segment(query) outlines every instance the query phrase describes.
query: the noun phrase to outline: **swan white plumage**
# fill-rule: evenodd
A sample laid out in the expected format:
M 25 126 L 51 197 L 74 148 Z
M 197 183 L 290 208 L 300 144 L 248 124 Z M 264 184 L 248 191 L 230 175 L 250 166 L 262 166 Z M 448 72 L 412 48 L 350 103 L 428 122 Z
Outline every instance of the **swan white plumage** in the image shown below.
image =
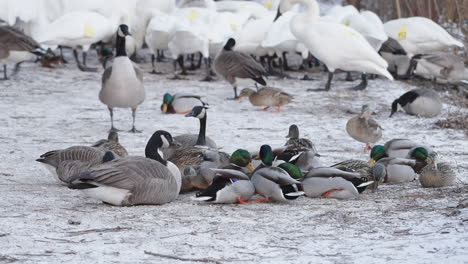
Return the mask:
M 403 47 L 410 57 L 416 54 L 432 53 L 445 50 L 452 47 L 463 47 L 463 44 L 459 41 L 453 38 L 448 32 L 435 22 L 427 18 L 421 17 L 411 17 L 409 18 L 403 18 L 389 21 L 384 24 L 385 31 L 389 37 L 396 39 Z
M 382 45 L 388 38 L 385 32 L 382 21 L 380 19 L 376 14 L 370 11 L 363 11 L 359 13 L 354 13 L 344 18 L 344 19 L 341 23 L 345 24 L 354 29 L 363 35 L 369 43 L 374 49 L 374 50 L 378 51 Z
M 269 12 L 268 16 L 258 19 L 251 19 L 247 21 L 243 28 L 237 33 L 235 37 L 236 43 L 235 50 L 243 53 L 256 55 L 257 56 L 264 56 L 269 54 L 273 50 L 268 48 L 262 47 L 262 42 L 265 38 L 273 22 L 275 15 L 273 12 Z
M 249 1 L 231 1 L 227 0 L 229 1 L 221 1 L 215 2 L 217 12 L 225 11 L 236 12 L 250 12 L 250 16 L 256 19 L 262 18 L 269 15 L 270 13 L 267 8 L 258 3 Z
M 152 54 L 152 63 L 153 69 L 152 73 L 157 73 L 155 69 L 155 55 L 160 51 L 165 51 L 169 49 L 168 44 L 169 46 L 170 35 L 174 29 L 176 23 L 176 19 L 174 16 L 170 15 L 160 12 L 155 12 L 155 14 L 150 21 L 146 30 L 145 41 Z
M 388 63 L 379 56 L 362 35 L 353 29 L 341 24 L 322 21 L 319 17 L 319 7 L 316 0 L 285 0 L 291 3 L 304 3 L 307 7 L 306 11 L 298 14 L 291 21 L 291 30 L 298 40 L 304 43 L 311 53 L 327 66 L 329 73 L 329 77 L 325 89 L 318 89 L 318 91 L 323 90 L 329 91 L 333 73 L 337 68 L 346 71 L 355 71 L 378 74 L 393 80 L 392 76 L 387 70 Z M 356 88 L 363 89 L 362 87 Z

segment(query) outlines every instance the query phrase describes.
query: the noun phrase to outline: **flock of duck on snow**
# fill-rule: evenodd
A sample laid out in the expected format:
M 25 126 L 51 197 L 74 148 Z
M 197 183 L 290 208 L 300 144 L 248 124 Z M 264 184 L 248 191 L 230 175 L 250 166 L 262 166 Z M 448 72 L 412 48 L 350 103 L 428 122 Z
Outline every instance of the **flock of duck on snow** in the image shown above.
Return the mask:
M 447 50 L 464 46 L 430 19 L 420 17 L 402 18 L 383 23 L 377 15 L 369 11 L 358 11 L 352 6 L 334 6 L 325 16 L 320 16 L 317 0 L 295 0 L 267 1 L 265 6 L 250 1 L 219 1 L 205 0 L 205 7 L 175 7 L 175 1 L 161 1 L 139 0 L 137 6 L 141 10 L 140 27 L 131 35 L 127 14 L 114 12 L 110 16 L 94 11 L 70 11 L 48 23 L 43 31 L 33 20 L 22 22 L 24 32 L 7 25 L 0 26 L 0 64 L 4 64 L 4 77 L 7 78 L 7 64 L 16 63 L 38 56 L 49 62 L 57 57 L 48 47 L 71 47 L 79 69 L 85 71 L 97 71 L 86 65 L 86 53 L 94 44 L 103 60 L 104 70 L 99 100 L 108 107 L 111 120 L 111 129 L 108 140 L 101 140 L 90 146 L 78 146 L 46 152 L 37 160 L 47 166 L 59 181 L 92 197 L 114 205 L 162 204 L 174 201 L 180 192 L 200 190 L 193 199 L 218 203 L 247 203 L 256 193 L 265 198 L 257 201 L 289 201 L 304 195 L 308 197 L 353 198 L 368 187 L 376 191 L 379 183 L 412 181 L 418 176 L 423 187 L 440 187 L 453 185 L 457 176 L 448 163 L 438 161 L 437 153 L 428 147 L 405 139 L 394 139 L 385 144 L 370 146 L 382 138 L 382 129 L 374 119 L 368 106 L 364 105 L 360 114 L 347 122 L 346 130 L 351 137 L 366 144 L 366 149 L 370 149 L 370 161 L 347 160 L 325 168 L 320 161 L 320 156 L 311 140 L 299 137 L 299 128 L 292 124 L 284 147 L 274 149 L 264 144 L 256 154 L 239 148 L 230 155 L 219 150 L 215 142 L 206 135 L 207 108 L 199 95 L 165 93 L 161 110 L 166 113 L 182 113 L 200 120 L 200 133 L 174 136 L 163 130 L 156 131 L 146 144 L 145 157 L 128 156 L 124 147 L 119 144 L 113 117 L 113 108 L 131 108 L 133 118 L 132 132 L 138 132 L 135 126 L 136 109 L 145 99 L 143 73 L 131 59 L 145 42 L 152 54 L 153 73 L 157 74 L 156 64 L 164 59 L 164 52 L 169 51 L 174 63 L 174 78 L 178 78 L 177 65 L 186 73 L 184 58 L 192 58 L 198 52 L 206 65 L 206 81 L 212 80 L 212 69 L 232 86 L 235 100 L 246 96 L 254 106 L 278 107 L 292 102 L 292 96 L 278 88 L 266 87 L 268 74 L 285 76 L 284 70 L 289 70 L 288 55 L 299 53 L 303 60 L 302 66 L 306 72 L 311 64 L 323 65 L 329 76 L 324 88 L 307 91 L 329 91 L 336 70 L 362 73 L 362 80 L 353 90 L 365 90 L 369 78 L 379 75 L 391 80 L 395 78 L 410 78 L 414 73 L 428 78 L 455 84 L 468 77 L 463 60 Z M 404 94 L 393 102 L 391 116 L 397 111 L 399 105 L 409 114 L 429 117 L 439 115 L 443 106 L 437 93 L 430 89 L 414 89 Z M 237 93 L 239 79 L 248 79 L 265 87 L 254 90 L 247 88 Z M 111 41 L 116 53 L 104 46 Z M 81 62 L 78 55 L 78 47 L 83 51 Z M 272 66 L 278 61 L 280 73 Z M 106 61 L 113 56 L 111 67 Z

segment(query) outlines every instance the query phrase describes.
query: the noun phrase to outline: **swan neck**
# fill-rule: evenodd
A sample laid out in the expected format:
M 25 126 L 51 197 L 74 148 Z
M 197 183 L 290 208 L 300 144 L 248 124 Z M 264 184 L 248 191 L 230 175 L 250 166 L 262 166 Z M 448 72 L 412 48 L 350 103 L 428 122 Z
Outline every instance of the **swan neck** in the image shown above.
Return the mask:
M 304 2 L 307 8 L 306 14 L 307 13 L 310 19 L 318 19 L 320 15 L 320 11 L 319 6 L 316 0 L 305 0 Z

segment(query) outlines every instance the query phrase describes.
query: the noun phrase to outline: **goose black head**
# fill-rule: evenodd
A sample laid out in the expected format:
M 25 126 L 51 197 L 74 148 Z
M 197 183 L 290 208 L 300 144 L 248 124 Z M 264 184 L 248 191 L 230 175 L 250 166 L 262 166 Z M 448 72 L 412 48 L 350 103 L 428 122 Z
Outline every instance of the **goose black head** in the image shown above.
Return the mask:
M 205 106 L 197 106 L 193 107 L 192 111 L 185 115 L 187 117 L 195 117 L 199 119 L 202 119 L 206 117 L 206 109 L 209 109 Z
M 130 36 L 128 25 L 122 24 L 118 27 L 116 41 L 116 57 L 123 56 L 127 56 L 126 49 L 126 36 Z
M 129 31 L 129 29 L 127 25 L 126 24 L 122 24 L 120 25 L 119 25 L 118 29 L 117 34 L 119 37 L 123 37 L 123 38 L 127 36 L 131 35 Z
M 234 39 L 233 38 L 229 38 L 223 49 L 228 51 L 232 50 L 236 43 Z
M 113 152 L 109 151 L 106 151 L 104 155 L 102 160 L 103 162 L 103 163 L 111 161 L 115 159 L 116 159 L 116 158 Z

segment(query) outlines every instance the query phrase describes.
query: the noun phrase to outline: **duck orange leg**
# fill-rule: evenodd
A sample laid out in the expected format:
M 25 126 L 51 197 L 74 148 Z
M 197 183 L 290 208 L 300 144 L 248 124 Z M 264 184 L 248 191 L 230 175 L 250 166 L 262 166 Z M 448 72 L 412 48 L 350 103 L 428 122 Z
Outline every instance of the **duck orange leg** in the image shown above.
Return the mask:
M 241 197 L 237 197 L 237 200 L 239 204 L 250 204 L 250 202 L 244 201 Z
M 372 149 L 372 148 L 367 142 L 366 145 L 363 151 L 364 152 L 366 152 Z
M 262 109 L 257 109 L 257 111 L 265 111 L 269 109 L 269 106 L 266 107 Z
M 273 113 L 280 113 L 280 109 L 281 105 L 279 104 L 278 103 L 277 108 L 274 112 L 273 110 Z
M 252 202 L 263 203 L 268 202 L 271 200 L 268 198 L 263 198 L 265 199 L 255 200 Z

